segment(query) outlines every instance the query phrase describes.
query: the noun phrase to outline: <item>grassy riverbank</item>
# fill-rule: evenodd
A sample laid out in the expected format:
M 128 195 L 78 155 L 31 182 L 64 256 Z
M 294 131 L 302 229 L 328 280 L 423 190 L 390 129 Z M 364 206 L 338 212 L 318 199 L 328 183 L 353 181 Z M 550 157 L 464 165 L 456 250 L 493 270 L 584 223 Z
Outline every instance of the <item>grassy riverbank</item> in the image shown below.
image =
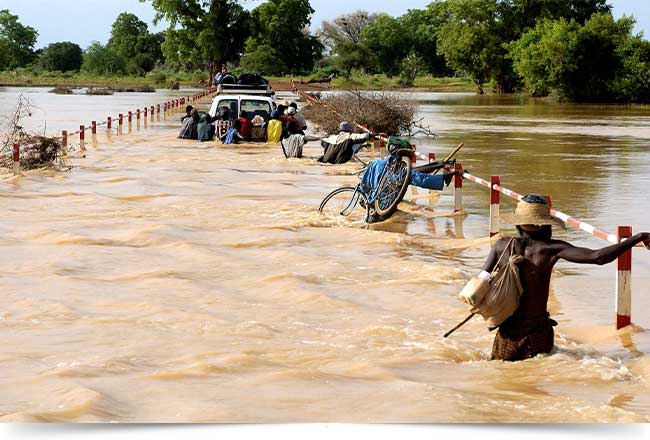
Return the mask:
M 77 73 L 46 72 L 37 74 L 26 71 L 13 71 L 9 72 L 0 72 L 0 86 L 27 87 L 119 87 L 123 88 L 138 87 L 168 88 L 177 83 L 182 87 L 200 87 L 205 84 L 206 76 L 204 72 L 183 73 L 171 72 L 156 72 L 143 77 L 127 76 L 101 77 Z M 470 80 L 462 78 L 437 78 L 429 76 L 416 77 L 413 87 L 406 88 L 399 85 L 397 77 L 391 77 L 379 75 L 354 75 L 348 79 L 341 77 L 334 78 L 331 84 L 303 84 L 304 88 L 312 90 L 345 89 L 423 91 L 448 92 L 473 92 L 477 90 Z M 269 78 L 274 89 L 278 91 L 286 91 L 291 90 L 291 76 Z M 296 82 L 307 81 L 308 77 L 295 77 Z

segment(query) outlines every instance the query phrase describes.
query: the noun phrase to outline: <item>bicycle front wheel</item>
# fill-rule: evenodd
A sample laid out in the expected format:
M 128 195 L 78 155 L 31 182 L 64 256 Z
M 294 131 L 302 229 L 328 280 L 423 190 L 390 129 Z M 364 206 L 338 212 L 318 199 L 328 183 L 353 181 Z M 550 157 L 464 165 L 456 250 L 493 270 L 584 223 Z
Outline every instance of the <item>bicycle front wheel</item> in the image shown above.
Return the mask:
M 386 171 L 379 184 L 376 199 L 374 205 L 376 213 L 381 217 L 385 219 L 389 217 L 396 211 L 399 204 L 402 200 L 410 183 L 411 171 L 411 161 L 410 157 L 403 155 L 387 167 Z
M 333 191 L 324 198 L 320 205 L 319 210 L 320 213 L 329 217 L 333 217 L 341 215 L 348 215 L 358 202 L 358 198 L 360 195 L 355 187 L 342 187 Z

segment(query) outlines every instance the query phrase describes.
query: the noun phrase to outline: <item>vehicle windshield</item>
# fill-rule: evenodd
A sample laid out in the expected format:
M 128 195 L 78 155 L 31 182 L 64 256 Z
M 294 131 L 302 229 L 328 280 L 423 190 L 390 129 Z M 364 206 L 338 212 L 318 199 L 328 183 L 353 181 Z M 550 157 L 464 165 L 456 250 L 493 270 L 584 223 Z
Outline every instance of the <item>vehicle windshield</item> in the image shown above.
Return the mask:
M 229 112 L 229 119 L 235 119 L 239 116 L 238 104 L 237 99 L 221 99 L 218 104 L 217 109 L 217 113 L 226 108 Z
M 260 115 L 262 117 L 266 120 L 270 119 L 271 107 L 268 101 L 263 100 L 247 99 L 241 99 L 241 110 L 247 112 L 248 119 L 253 119 L 256 115 Z

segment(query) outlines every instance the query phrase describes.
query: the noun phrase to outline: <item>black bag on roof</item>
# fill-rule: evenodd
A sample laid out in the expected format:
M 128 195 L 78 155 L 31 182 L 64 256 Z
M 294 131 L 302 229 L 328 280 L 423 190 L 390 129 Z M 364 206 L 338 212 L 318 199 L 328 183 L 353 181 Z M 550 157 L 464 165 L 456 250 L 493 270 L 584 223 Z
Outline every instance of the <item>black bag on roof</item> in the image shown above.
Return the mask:
M 254 73 L 244 73 L 244 74 L 239 75 L 238 85 L 259 86 L 263 86 L 268 84 L 267 80 L 258 74 Z

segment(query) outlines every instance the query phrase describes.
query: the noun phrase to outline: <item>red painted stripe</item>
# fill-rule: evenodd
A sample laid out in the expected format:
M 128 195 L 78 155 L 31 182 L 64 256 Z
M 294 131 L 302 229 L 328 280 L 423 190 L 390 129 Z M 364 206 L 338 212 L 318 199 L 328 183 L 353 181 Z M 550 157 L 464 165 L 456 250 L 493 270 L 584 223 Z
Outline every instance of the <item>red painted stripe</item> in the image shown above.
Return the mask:
M 83 124 L 82 126 L 81 124 L 79 133 L 80 137 L 80 140 L 84 140 L 85 138 L 85 128 Z
M 623 271 L 631 271 L 632 263 L 632 254 L 631 250 L 628 250 L 618 257 L 617 262 L 618 270 Z M 632 236 L 632 228 L 629 226 L 618 226 L 618 236 L 619 240 L 623 238 L 628 238 Z
M 500 192 L 495 189 L 494 190 L 494 185 L 500 185 L 500 176 L 491 176 L 490 181 L 491 185 L 490 196 L 490 203 L 493 204 L 499 204 L 500 202 Z
M 616 326 L 617 330 L 625 327 L 630 325 L 631 323 L 631 317 L 629 316 L 621 315 L 617 314 L 616 321 Z
M 464 177 L 460 175 L 456 175 L 455 177 L 454 175 L 455 184 L 455 188 L 462 188 L 463 178 Z M 457 162 L 454 166 L 454 169 L 457 170 L 462 170 L 462 164 L 458 163 Z
M 14 143 L 16 144 L 13 144 L 13 161 L 16 162 L 20 162 L 20 146 L 18 143 Z

